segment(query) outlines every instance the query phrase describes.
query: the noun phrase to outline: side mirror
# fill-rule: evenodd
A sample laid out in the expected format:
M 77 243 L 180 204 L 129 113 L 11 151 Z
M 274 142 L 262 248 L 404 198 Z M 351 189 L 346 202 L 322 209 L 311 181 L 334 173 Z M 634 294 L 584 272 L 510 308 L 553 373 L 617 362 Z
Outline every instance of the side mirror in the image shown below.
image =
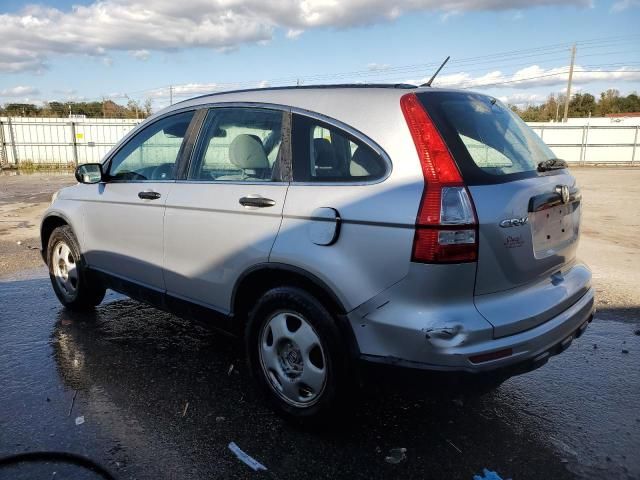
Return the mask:
M 89 184 L 93 184 L 98 183 L 102 180 L 103 176 L 102 171 L 102 165 L 99 163 L 89 163 L 87 164 L 83 164 L 78 166 L 75 171 L 75 176 L 76 180 L 80 183 Z

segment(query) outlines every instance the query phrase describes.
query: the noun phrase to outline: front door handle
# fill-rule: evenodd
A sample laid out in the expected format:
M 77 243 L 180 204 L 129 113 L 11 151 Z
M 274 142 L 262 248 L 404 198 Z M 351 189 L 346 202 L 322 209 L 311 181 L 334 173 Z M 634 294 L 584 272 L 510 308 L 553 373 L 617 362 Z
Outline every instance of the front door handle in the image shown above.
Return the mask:
M 141 199 L 154 200 L 161 198 L 161 194 L 157 192 L 150 190 L 146 190 L 138 193 L 138 197 Z
M 246 196 L 239 199 L 239 203 L 244 206 L 249 207 L 256 207 L 261 208 L 270 207 L 274 206 L 276 202 L 272 199 L 266 198 L 259 196 Z

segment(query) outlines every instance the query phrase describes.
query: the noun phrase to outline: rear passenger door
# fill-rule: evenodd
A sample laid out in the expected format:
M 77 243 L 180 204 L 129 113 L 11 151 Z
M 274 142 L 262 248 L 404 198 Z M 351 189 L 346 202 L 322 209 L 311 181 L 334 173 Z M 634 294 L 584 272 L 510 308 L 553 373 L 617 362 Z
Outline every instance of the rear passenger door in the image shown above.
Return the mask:
M 225 313 L 229 312 L 232 291 L 238 277 L 251 266 L 267 261 L 280 226 L 290 172 L 290 152 L 287 132 L 291 114 L 284 110 L 238 106 L 210 109 L 202 127 L 185 177 L 177 182 L 169 195 L 166 205 L 164 237 L 165 241 L 164 269 L 168 295 L 212 308 Z
M 270 258 L 272 262 L 288 263 L 303 269 L 321 280 L 333 290 L 347 310 L 354 308 L 397 281 L 406 276 L 416 210 L 406 212 L 407 225 L 398 226 L 400 205 L 414 204 L 415 188 L 407 183 L 400 185 L 385 181 L 392 171 L 390 161 L 379 146 L 359 132 L 334 120 L 294 113 L 292 127 L 292 153 L 293 181 L 288 190 L 282 225 Z

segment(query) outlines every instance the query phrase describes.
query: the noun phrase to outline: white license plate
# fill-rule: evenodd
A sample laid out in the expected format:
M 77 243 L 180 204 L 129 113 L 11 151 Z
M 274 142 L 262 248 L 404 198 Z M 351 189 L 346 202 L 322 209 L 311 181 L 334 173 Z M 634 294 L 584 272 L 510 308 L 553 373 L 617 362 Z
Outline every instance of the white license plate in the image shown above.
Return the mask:
M 534 253 L 536 258 L 544 258 L 555 254 L 574 242 L 578 237 L 580 214 L 580 202 L 575 202 L 570 204 L 561 205 L 530 214 L 530 222 L 532 230 Z

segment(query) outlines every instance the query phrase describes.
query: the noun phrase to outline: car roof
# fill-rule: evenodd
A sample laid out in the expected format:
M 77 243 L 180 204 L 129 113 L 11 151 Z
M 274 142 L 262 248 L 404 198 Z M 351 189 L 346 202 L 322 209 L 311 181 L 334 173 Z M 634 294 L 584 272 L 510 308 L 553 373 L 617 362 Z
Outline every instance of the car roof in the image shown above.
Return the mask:
M 232 102 L 269 103 L 304 108 L 302 104 L 310 106 L 314 103 L 322 103 L 329 94 L 354 99 L 361 99 L 365 97 L 380 99 L 391 98 L 395 100 L 409 92 L 421 93 L 435 91 L 460 91 L 460 90 L 426 87 L 420 87 L 410 84 L 398 83 L 396 84 L 338 84 L 270 87 L 262 88 L 255 88 L 208 93 L 182 101 L 164 109 L 161 113 L 167 113 L 168 111 L 201 105 Z

